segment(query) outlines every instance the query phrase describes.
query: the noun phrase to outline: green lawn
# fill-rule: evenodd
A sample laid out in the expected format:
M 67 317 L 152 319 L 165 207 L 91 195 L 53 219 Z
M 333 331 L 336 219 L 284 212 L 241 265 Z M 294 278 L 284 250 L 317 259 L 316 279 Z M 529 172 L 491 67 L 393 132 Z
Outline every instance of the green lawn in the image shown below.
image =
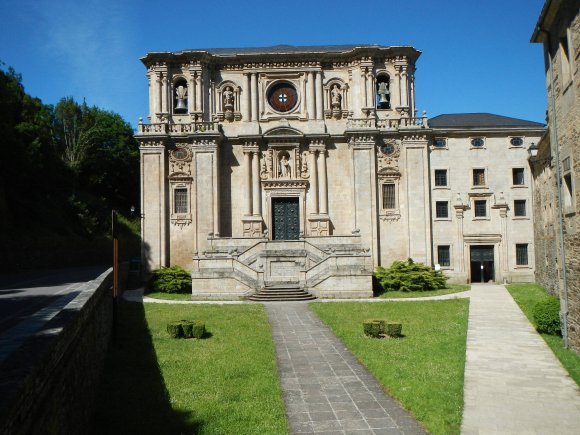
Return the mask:
M 546 292 L 539 284 L 511 284 L 506 286 L 513 298 L 530 321 L 535 326 L 533 318 L 533 309 L 537 302 L 549 298 Z M 562 337 L 545 334 L 541 335 L 573 379 L 580 387 L 580 356 L 574 352 L 565 348 Z
M 266 313 L 262 305 L 240 305 L 218 306 L 143 304 L 123 302 L 120 307 L 119 338 L 108 354 L 93 427 L 93 434 L 287 434 L 287 424 L 281 390 L 278 381 L 275 353 Z M 181 319 L 200 319 L 206 322 L 208 337 L 202 340 L 170 339 L 165 329 L 168 322 Z
M 389 302 L 379 304 L 373 303 L 313 303 L 309 306 L 335 333 L 368 369 L 372 372 L 388 391 L 410 410 L 429 431 L 435 434 L 459 434 L 463 407 L 463 385 L 469 300 L 458 300 L 405 303 Z M 367 338 L 363 333 L 362 321 L 371 318 L 384 318 L 403 322 L 403 338 L 383 340 Z
M 144 296 L 156 299 L 166 300 L 183 301 L 192 301 L 192 293 L 175 293 L 153 292 L 144 294 Z
M 384 292 L 377 297 L 382 298 L 388 298 L 386 299 L 395 298 L 412 298 L 423 297 L 436 296 L 456 293 L 470 290 L 470 285 L 466 284 L 447 284 L 447 286 L 445 289 L 415 292 L 392 291 Z

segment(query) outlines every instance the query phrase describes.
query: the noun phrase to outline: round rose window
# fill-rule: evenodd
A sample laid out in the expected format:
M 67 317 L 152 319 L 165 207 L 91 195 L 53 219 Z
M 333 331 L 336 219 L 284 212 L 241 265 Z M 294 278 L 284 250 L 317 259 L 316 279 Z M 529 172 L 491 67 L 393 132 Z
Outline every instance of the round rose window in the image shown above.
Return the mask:
M 298 99 L 297 92 L 293 85 L 284 82 L 273 85 L 268 92 L 268 102 L 273 109 L 279 112 L 287 112 L 291 110 L 296 106 Z

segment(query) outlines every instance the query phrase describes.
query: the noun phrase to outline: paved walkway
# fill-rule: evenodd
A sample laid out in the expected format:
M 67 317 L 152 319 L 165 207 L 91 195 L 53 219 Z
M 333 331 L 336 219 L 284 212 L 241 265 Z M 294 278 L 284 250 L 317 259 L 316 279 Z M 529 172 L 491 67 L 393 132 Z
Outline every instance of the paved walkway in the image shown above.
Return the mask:
M 384 393 L 379 383 L 356 359 L 321 321 L 308 308 L 307 303 L 282 303 L 264 303 L 272 326 L 277 355 L 277 360 L 291 433 L 346 434 L 424 434 L 425 432 L 410 415 L 393 399 Z
M 464 396 L 465 404 L 461 434 L 580 434 L 580 390 L 563 368 L 544 341 L 536 332 L 503 285 L 473 285 L 471 292 L 465 375 Z

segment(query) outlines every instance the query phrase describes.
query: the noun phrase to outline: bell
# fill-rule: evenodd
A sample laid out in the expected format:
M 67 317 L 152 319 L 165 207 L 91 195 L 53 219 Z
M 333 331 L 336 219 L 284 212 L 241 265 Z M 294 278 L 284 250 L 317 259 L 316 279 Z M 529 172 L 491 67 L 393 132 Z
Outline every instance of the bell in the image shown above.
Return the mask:
M 187 106 L 185 100 L 186 99 L 178 98 L 177 101 L 177 103 L 175 107 L 175 111 L 185 111 L 187 110 Z

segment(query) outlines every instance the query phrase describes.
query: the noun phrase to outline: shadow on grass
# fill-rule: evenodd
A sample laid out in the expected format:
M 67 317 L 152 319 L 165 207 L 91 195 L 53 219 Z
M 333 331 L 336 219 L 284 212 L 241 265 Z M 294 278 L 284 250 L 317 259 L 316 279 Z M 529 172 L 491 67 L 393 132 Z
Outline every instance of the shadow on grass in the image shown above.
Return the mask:
M 91 429 L 93 434 L 176 434 L 196 434 L 200 432 L 202 423 L 194 419 L 190 412 L 174 410 L 160 370 L 147 324 L 142 304 L 121 301 L 119 307 L 118 341 L 109 348 L 97 400 L 95 415 Z

